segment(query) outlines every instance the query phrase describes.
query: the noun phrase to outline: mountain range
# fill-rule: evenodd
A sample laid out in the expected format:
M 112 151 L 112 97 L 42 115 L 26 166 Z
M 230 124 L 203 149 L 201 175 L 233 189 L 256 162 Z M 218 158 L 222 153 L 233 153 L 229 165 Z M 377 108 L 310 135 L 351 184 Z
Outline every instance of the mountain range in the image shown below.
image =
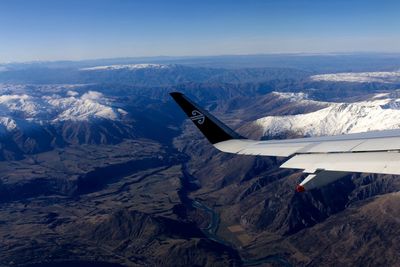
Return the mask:
M 392 75 L 362 80 L 366 71 L 396 73 L 400 65 L 395 56 L 338 55 L 320 56 L 282 56 L 280 63 L 277 57 L 225 58 L 135 60 L 121 59 L 86 62 L 59 62 L 3 65 L 0 74 L 0 112 L 2 129 L 0 140 L 0 238 L 0 266 L 52 266 L 56 265 L 93 266 L 303 266 L 340 265 L 395 266 L 400 263 L 397 240 L 400 235 L 398 197 L 400 178 L 388 175 L 351 174 L 328 186 L 300 194 L 294 191 L 295 186 L 304 176 L 301 172 L 279 169 L 281 158 L 230 155 L 218 152 L 208 143 L 169 97 L 168 92 L 179 91 L 189 96 L 242 135 L 264 139 L 337 134 L 398 128 L 399 106 L 398 82 Z M 249 63 L 253 59 L 262 66 L 258 69 Z M 353 70 L 349 67 L 339 62 L 352 62 Z

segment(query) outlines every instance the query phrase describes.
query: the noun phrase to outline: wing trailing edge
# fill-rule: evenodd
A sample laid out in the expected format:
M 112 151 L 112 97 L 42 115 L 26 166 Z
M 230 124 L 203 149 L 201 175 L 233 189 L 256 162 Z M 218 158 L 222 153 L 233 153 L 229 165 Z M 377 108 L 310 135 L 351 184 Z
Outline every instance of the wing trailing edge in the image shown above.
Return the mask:
M 211 143 L 220 151 L 230 153 L 248 155 L 290 157 L 280 168 L 302 169 L 308 176 L 297 186 L 296 191 L 300 192 L 320 187 L 335 181 L 352 172 L 358 172 L 388 174 L 400 175 L 400 130 L 389 130 L 345 135 L 279 140 L 260 141 L 247 139 L 235 132 L 212 115 L 181 93 L 175 92 L 170 94 L 180 107 Z

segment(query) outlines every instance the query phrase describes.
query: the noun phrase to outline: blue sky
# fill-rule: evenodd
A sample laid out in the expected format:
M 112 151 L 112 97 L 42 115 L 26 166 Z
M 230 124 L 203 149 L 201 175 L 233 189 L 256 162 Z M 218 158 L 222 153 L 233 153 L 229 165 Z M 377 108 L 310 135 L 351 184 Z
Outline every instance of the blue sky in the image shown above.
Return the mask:
M 0 62 L 40 60 L 79 59 L 120 57 L 156 56 L 161 55 L 178 56 L 237 54 L 283 53 L 367 52 L 400 52 L 400 1 L 380 0 L 337 0 L 333 1 L 317 0 L 275 0 L 92 0 L 0 0 Z

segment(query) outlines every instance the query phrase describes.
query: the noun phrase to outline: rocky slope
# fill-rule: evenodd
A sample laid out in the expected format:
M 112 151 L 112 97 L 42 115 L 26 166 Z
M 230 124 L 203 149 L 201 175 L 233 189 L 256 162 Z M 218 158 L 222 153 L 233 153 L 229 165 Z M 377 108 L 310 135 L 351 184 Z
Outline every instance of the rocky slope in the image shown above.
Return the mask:
M 20 266 L 73 261 L 76 266 L 87 261 L 93 265 L 103 262 L 119 263 L 125 266 L 160 266 L 185 266 L 189 265 L 212 266 L 240 265 L 240 259 L 236 251 L 206 238 L 194 222 L 180 220 L 175 213 L 176 206 L 180 205 L 179 189 L 180 163 L 184 159 L 183 155 L 166 151 L 154 142 L 144 140 L 135 142 L 129 141 L 116 145 L 71 146 L 66 149 L 42 153 L 20 161 L 1 162 L 0 187 L 1 216 L 0 231 L 2 246 L 0 257 L 0 266 Z

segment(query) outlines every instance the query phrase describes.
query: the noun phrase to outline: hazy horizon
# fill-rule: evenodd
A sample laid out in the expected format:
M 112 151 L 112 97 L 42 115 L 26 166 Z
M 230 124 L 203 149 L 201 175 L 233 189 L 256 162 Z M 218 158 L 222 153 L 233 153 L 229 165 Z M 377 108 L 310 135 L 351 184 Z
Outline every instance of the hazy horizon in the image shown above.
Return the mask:
M 226 58 L 235 57 L 239 58 L 254 57 L 282 56 L 282 57 L 299 56 L 311 57 L 314 56 L 355 56 L 359 55 L 364 56 L 383 56 L 387 55 L 400 56 L 400 52 L 390 52 L 368 51 L 352 51 L 348 52 L 326 52 L 314 53 L 310 52 L 284 53 L 275 52 L 277 53 L 265 53 L 243 54 L 237 54 L 193 55 L 184 55 L 180 56 L 170 55 L 139 56 L 130 56 L 108 57 L 96 57 L 92 58 L 72 59 L 65 58 L 55 59 L 22 60 L 8 61 L 0 61 L 0 64 L 4 65 L 11 64 L 19 64 L 42 63 L 70 62 L 102 61 L 125 60 L 144 60 L 144 64 L 148 60 L 152 61 L 165 60 L 194 59 L 217 58 Z

